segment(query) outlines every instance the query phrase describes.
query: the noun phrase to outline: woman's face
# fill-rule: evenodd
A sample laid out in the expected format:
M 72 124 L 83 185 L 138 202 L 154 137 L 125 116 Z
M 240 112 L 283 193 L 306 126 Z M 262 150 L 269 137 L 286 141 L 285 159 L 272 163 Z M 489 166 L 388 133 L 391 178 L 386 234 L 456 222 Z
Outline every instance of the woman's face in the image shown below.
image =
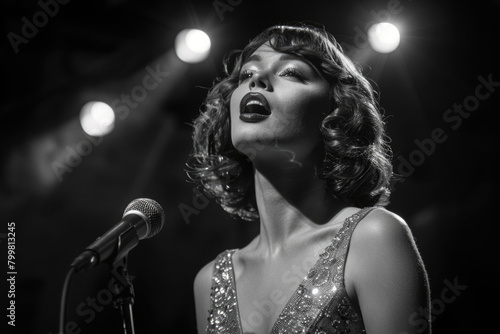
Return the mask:
M 330 87 L 328 83 L 315 68 L 302 59 L 292 55 L 275 51 L 266 43 L 257 49 L 241 67 L 239 84 L 232 94 L 230 103 L 231 131 L 233 145 L 241 152 L 252 158 L 278 151 L 291 153 L 294 159 L 298 159 L 307 155 L 322 142 L 319 126 L 323 118 L 330 112 L 332 107 L 329 95 Z

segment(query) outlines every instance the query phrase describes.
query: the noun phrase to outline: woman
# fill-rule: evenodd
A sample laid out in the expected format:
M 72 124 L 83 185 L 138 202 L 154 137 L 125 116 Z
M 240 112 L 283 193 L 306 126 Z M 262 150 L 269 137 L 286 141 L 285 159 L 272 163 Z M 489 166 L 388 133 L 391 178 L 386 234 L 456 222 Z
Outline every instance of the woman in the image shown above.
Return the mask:
M 426 272 L 408 226 L 401 218 L 383 208 L 387 203 L 391 176 L 390 151 L 385 141 L 384 126 L 371 86 L 349 59 L 345 56 L 332 36 L 322 29 L 309 26 L 275 26 L 266 30 L 250 42 L 242 52 L 232 52 L 225 60 L 225 77 L 212 87 L 194 124 L 194 151 L 189 163 L 189 175 L 207 195 L 213 196 L 231 216 L 260 221 L 260 234 L 242 249 L 225 251 L 199 271 L 194 283 L 198 333 L 365 333 L 374 334 L 431 332 L 428 325 L 429 295 Z

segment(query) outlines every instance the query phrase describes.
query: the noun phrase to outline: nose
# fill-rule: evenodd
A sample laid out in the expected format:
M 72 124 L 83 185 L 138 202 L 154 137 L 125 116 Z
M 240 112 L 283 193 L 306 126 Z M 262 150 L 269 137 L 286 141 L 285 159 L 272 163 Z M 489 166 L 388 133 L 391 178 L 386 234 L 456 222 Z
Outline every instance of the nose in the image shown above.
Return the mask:
M 259 88 L 270 91 L 272 88 L 271 84 L 268 77 L 265 73 L 259 72 L 253 74 L 249 83 L 249 88 L 252 89 Z

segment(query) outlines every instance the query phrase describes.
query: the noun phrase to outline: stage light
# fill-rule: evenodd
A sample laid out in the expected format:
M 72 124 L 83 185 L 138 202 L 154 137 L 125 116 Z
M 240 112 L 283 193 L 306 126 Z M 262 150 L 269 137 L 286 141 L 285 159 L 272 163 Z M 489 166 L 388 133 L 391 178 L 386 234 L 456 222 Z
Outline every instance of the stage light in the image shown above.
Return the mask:
M 368 31 L 368 39 L 371 46 L 374 50 L 380 53 L 389 53 L 393 51 L 398 47 L 400 40 L 400 34 L 398 30 L 395 26 L 391 24 L 386 22 L 381 22 L 383 23 L 378 23 L 371 26 Z
M 200 30 L 196 29 L 187 29 L 181 31 L 177 36 L 175 42 L 175 51 L 178 57 L 183 61 L 189 63 L 197 63 L 202 61 L 206 59 L 209 53 L 211 45 L 210 39 L 208 35 L 204 32 Z
M 82 108 L 80 114 L 80 121 L 82 129 L 88 134 L 92 136 L 103 136 L 109 133 L 113 130 L 115 121 L 115 115 L 113 110 L 110 106 L 103 102 L 92 101 L 85 104 Z

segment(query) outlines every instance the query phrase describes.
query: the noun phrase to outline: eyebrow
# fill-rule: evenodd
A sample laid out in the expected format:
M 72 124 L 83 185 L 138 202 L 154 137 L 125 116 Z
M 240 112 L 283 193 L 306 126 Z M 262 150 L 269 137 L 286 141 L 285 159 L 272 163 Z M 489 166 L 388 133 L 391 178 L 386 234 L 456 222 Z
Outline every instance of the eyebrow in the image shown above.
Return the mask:
M 312 69 L 315 74 L 321 77 L 323 76 L 321 72 L 313 65 L 308 61 L 305 59 L 295 55 L 286 53 L 282 53 L 278 60 L 278 61 L 289 60 L 294 60 L 299 61 L 308 65 Z M 262 57 L 260 55 L 256 54 L 252 54 L 241 66 L 241 68 L 246 64 L 250 62 L 257 62 L 262 61 Z
M 278 61 L 287 60 L 296 60 L 308 63 L 305 60 L 297 56 L 290 54 L 284 53 L 279 57 Z M 257 54 L 253 54 L 242 64 L 244 64 L 255 61 L 256 62 L 262 61 L 262 57 L 261 56 Z

